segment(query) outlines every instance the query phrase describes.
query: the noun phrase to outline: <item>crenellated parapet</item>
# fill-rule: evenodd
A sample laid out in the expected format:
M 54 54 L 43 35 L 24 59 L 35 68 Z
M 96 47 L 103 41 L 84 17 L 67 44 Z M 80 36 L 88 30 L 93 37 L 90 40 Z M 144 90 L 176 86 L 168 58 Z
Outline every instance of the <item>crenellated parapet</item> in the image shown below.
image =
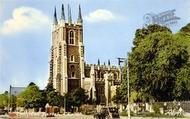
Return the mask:
M 109 66 L 110 65 L 105 65 L 91 64 L 85 64 L 85 68 L 91 68 L 89 67 L 93 66 L 96 68 L 94 69 L 101 70 L 101 69 L 104 70 L 109 71 L 107 70 L 115 71 L 119 70 L 119 67 L 113 65 Z
M 89 75 L 92 65 L 94 68 L 94 72 L 96 83 L 104 83 L 105 79 L 104 74 L 108 73 L 112 75 L 113 77 L 113 81 L 114 81 L 118 82 L 115 84 L 119 85 L 121 83 L 117 83 L 120 82 L 121 78 L 120 80 L 120 72 L 121 74 L 120 70 L 121 71 L 119 67 L 111 65 L 110 62 L 111 61 L 108 61 L 108 65 L 105 65 L 105 62 L 102 66 L 99 61 L 98 59 L 98 64 L 85 64 L 85 77 L 89 77 L 90 79 L 90 75 Z

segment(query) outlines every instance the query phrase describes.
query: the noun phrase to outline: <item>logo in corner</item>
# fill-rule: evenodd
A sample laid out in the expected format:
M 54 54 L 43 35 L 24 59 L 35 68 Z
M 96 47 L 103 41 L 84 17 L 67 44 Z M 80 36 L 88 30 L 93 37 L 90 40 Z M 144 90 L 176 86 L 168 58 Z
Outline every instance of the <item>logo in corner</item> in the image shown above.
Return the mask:
M 178 17 L 175 15 L 175 11 L 176 11 L 174 8 L 173 10 L 169 10 L 164 12 L 158 13 L 160 14 L 149 13 L 145 14 L 143 18 L 145 23 L 145 26 L 147 26 L 151 24 L 156 24 L 169 27 L 170 26 L 174 24 L 177 24 L 178 20 L 180 20 L 180 17 Z

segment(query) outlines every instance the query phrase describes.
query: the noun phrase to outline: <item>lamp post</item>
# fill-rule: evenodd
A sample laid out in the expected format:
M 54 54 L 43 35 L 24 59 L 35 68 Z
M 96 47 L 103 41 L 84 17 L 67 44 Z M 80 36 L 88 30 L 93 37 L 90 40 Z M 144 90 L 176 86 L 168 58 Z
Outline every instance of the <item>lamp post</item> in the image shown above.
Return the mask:
M 130 110 L 130 91 L 129 78 L 129 70 L 128 59 L 124 58 L 118 58 L 118 63 L 120 67 L 120 63 L 124 62 L 125 60 L 127 64 L 127 93 L 128 103 L 128 107 L 127 105 L 128 109 L 128 119 L 131 119 Z M 122 74 L 122 71 L 121 72 Z M 122 75 L 121 74 L 121 76 L 122 76 Z

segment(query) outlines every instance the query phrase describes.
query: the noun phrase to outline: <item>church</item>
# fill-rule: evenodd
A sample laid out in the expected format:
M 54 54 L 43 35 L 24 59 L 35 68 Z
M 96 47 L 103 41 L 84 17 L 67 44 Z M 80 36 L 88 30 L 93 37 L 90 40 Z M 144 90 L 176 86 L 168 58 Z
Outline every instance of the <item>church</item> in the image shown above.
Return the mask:
M 85 50 L 83 42 L 83 21 L 82 17 L 81 8 L 79 4 L 78 18 L 76 22 L 73 22 L 71 13 L 71 9 L 69 5 L 67 10 L 68 14 L 67 21 L 65 16 L 64 5 L 62 5 L 60 19 L 59 21 L 57 17 L 56 9 L 55 7 L 53 19 L 52 40 L 52 45 L 50 50 L 49 73 L 49 83 L 52 83 L 54 88 L 62 95 L 66 94 L 68 92 L 72 91 L 72 90 L 80 87 L 84 89 L 92 100 L 96 100 L 97 104 L 111 105 L 112 102 L 111 99 L 116 92 L 116 88 L 120 85 L 121 81 L 121 68 L 111 65 L 109 59 L 107 65 L 105 64 L 101 65 L 99 59 L 97 64 L 87 64 L 84 58 L 84 54 Z

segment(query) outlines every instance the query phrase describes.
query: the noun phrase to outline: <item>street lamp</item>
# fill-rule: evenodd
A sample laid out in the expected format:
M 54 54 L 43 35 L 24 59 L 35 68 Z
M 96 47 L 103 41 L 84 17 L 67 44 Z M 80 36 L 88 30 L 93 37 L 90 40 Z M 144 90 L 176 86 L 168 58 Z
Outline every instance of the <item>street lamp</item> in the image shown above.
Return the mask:
M 129 99 L 130 95 L 129 97 L 130 90 L 129 83 L 129 70 L 128 59 L 127 62 L 127 82 L 128 92 L 127 90 L 128 94 L 127 92 L 128 96 L 128 119 L 132 118 L 131 117 L 130 112 L 130 97 Z
M 128 104 L 127 108 L 128 106 L 128 119 L 131 119 L 130 110 L 130 98 L 129 100 L 130 96 L 130 92 L 129 81 L 129 70 L 128 59 L 124 58 L 118 58 L 118 62 L 120 67 L 120 63 L 124 62 L 125 60 L 127 64 L 127 88 L 128 86 L 127 91 Z M 121 72 L 122 74 L 122 71 Z

